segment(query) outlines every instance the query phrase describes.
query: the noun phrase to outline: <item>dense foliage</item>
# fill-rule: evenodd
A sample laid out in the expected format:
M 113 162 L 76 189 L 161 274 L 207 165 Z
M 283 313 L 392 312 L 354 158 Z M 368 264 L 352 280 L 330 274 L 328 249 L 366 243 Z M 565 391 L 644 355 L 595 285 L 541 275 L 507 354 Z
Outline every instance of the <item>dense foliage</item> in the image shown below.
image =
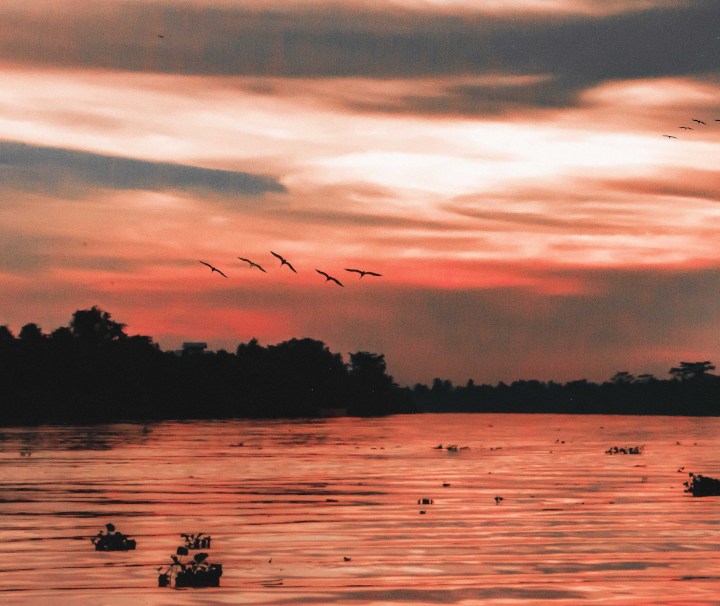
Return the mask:
M 283 417 L 312 417 L 341 413 L 360 417 L 413 412 L 481 412 L 641 414 L 717 416 L 720 412 L 720 378 L 710 373 L 715 367 L 709 362 L 683 362 L 669 371 L 670 379 L 662 380 L 649 375 L 633 376 L 623 371 L 601 384 L 581 380 L 564 383 L 519 380 L 510 384 L 453 386 L 450 381 L 435 379 L 430 387 L 419 383 L 412 388 L 399 388 L 387 373 L 384 355 L 365 352 L 350 354 L 348 363 L 319 340 L 295 339 L 263 347 L 255 339 L 238 345 L 236 352 L 192 353 L 162 352 L 149 336 L 127 336 L 124 324 L 113 321 L 108 313 L 96 307 L 74 312 L 70 324 L 45 335 L 35 323 L 24 325 L 16 338 L 6 326 L 0 326 L 0 424 L 77 423 L 135 420 Z
M 492 385 L 475 385 L 471 380 L 464 386 L 454 386 L 448 381 L 435 379 L 430 387 L 418 384 L 411 390 L 415 409 L 424 412 L 494 412 L 527 413 L 612 414 L 711 416 L 720 416 L 720 377 L 708 373 L 715 367 L 706 362 L 683 362 L 669 371 L 670 379 L 662 380 L 648 374 L 634 376 L 625 371 L 616 373 L 609 381 L 598 384 L 582 379 L 563 384 L 530 380 Z
M 82 423 L 134 419 L 196 419 L 242 417 L 316 417 L 338 408 L 350 415 L 365 416 L 407 411 L 409 406 L 401 401 L 406 396 L 387 374 L 383 355 L 361 352 L 351 354 L 349 364 L 319 341 L 311 339 L 294 339 L 264 348 L 255 340 L 238 346 L 237 352 L 187 353 L 163 352 L 148 336 L 127 336 L 124 325 L 113 321 L 108 313 L 94 307 L 75 312 L 69 326 L 59 328 L 46 336 L 36 324 L 25 324 L 16 338 L 5 325 L 0 328 L 0 393 L 2 404 L 2 423 L 32 424 L 54 422 Z

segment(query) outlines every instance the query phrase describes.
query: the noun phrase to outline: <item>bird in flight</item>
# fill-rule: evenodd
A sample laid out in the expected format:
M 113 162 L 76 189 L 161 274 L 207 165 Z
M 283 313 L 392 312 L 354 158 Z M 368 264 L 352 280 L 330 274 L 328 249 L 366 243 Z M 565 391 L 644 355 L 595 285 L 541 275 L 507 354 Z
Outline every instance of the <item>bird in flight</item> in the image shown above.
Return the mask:
M 330 281 L 334 282 L 343 288 L 343 284 L 335 278 L 324 272 L 320 270 L 316 269 L 315 271 L 320 274 L 324 276 L 326 278 L 326 282 Z
M 227 278 L 227 275 L 225 274 L 220 270 L 208 263 L 203 261 L 198 261 L 201 263 L 205 265 L 211 269 L 211 273 L 216 272 L 223 276 L 223 277 Z
M 692 119 L 692 121 L 697 123 L 700 124 L 706 125 L 706 122 L 703 121 L 698 119 Z
M 695 130 L 692 127 L 682 126 L 679 127 L 679 129 L 688 130 Z
M 350 268 L 345 268 L 345 271 L 352 272 L 360 274 L 360 278 L 365 277 L 363 276 L 368 275 L 380 277 L 383 275 L 378 273 L 373 272 Z
M 258 264 L 246 258 L 238 257 L 241 261 L 247 262 L 249 264 L 250 268 L 255 267 L 262 271 L 263 272 L 267 273 L 265 269 Z
M 279 259 L 281 262 L 281 267 L 286 264 L 289 268 L 291 270 L 295 273 L 297 273 L 297 272 L 293 266 L 285 259 L 280 255 L 271 251 L 270 251 L 272 255 Z
M 667 134 L 662 136 L 668 138 L 673 139 L 677 139 L 677 137 L 676 136 L 668 135 Z

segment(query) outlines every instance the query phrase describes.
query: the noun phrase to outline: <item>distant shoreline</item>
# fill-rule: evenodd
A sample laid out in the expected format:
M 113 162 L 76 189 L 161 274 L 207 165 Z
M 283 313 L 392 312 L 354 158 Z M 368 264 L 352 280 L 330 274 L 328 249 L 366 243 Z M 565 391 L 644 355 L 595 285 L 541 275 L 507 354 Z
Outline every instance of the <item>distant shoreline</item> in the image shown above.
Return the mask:
M 716 368 L 708 361 L 682 363 L 668 372 L 673 378 L 662 380 L 647 374 L 636 377 L 622 370 L 603 384 L 580 380 L 563 383 L 520 380 L 507 384 L 453 386 L 449 380 L 435 379 L 431 386 L 399 387 L 388 373 L 383 353 L 351 352 L 348 362 L 320 341 L 304 338 L 262 347 L 256 339 L 238 345 L 236 352 L 205 352 L 205 343 L 188 343 L 180 352 L 164 352 L 147 336 L 127 336 L 124 324 L 113 321 L 108 313 L 96 307 L 75 312 L 69 325 L 45 335 L 36 324 L 25 324 L 16 338 L 6 326 L 0 326 L 0 395 L 4 404 L 0 421 L 1 426 L 60 424 L 72 425 L 173 420 L 274 419 L 325 418 L 341 416 L 365 417 L 417 413 L 481 413 L 580 414 L 720 417 L 720 378 L 710 372 Z

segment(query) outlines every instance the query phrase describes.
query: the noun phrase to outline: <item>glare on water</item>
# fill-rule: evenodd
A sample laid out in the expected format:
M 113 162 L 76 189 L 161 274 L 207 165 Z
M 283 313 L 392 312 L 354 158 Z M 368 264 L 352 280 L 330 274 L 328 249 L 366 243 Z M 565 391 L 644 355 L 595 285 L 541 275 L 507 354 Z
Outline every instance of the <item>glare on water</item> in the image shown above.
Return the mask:
M 689 471 L 720 478 L 720 419 L 696 418 L 478 414 L 474 415 L 411 415 L 367 420 L 346 418 L 309 421 L 237 421 L 84 427 L 7 428 L 0 431 L 0 530 L 5 549 L 0 569 L 0 604 L 375 604 L 720 604 L 720 497 L 696 498 L 682 491 Z M 213 536 L 210 561 L 223 563 L 220 588 L 178 590 L 157 587 L 157 567 L 168 564 L 184 533 L 206 532 Z M 90 540 L 108 521 L 138 541 L 135 552 L 95 552 Z M 613 446 L 645 446 L 640 455 L 609 455 L 604 451 Z

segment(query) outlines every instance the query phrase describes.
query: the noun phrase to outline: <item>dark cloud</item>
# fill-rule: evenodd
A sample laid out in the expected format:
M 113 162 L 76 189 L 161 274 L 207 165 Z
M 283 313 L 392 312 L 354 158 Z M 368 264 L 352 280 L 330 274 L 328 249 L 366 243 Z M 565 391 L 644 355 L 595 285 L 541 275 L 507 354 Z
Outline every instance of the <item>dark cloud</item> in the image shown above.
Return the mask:
M 97 188 L 121 190 L 149 190 L 153 191 L 176 190 L 191 190 L 209 192 L 225 196 L 237 195 L 257 196 L 270 192 L 285 192 L 285 187 L 274 178 L 242 172 L 214 169 L 171 163 L 156 162 L 84 152 L 61 148 L 33 146 L 9 141 L 0 141 L 0 183 L 4 188 L 81 198 Z
M 608 16 L 519 14 L 491 15 L 476 13 L 440 14 L 383 9 L 376 10 L 330 7 L 255 11 L 235 6 L 214 7 L 172 3 L 91 2 L 45 19 L 7 7 L 0 12 L 4 25 L 0 40 L 0 54 L 6 61 L 53 66 L 196 74 L 328 78 L 340 77 L 407 78 L 487 74 L 542 75 L 550 79 L 511 86 L 454 85 L 437 94 L 408 95 L 400 104 L 385 104 L 378 109 L 463 113 L 496 112 L 513 105 L 551 107 L 574 104 L 580 91 L 609 80 L 670 76 L 697 76 L 718 73 L 717 59 L 720 48 L 716 25 L 720 20 L 720 4 L 711 0 L 701 0 L 672 6 L 648 8 Z

